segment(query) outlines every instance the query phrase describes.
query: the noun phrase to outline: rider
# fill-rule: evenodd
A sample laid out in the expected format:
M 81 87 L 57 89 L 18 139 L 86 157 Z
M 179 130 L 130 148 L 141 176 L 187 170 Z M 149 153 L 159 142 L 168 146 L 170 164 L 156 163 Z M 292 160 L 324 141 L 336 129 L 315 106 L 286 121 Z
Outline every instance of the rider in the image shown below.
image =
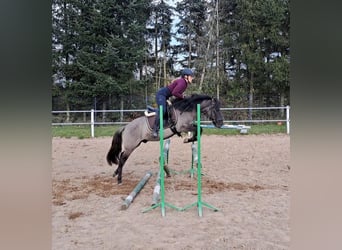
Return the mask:
M 163 107 L 163 114 L 164 118 L 166 114 L 166 107 L 167 109 L 166 103 L 167 99 L 171 97 L 172 96 L 183 99 L 184 97 L 183 93 L 187 88 L 189 83 L 191 85 L 194 75 L 193 71 L 190 69 L 186 68 L 181 71 L 181 77 L 175 80 L 167 86 L 165 87 L 160 88 L 156 94 L 156 102 L 158 106 L 162 105 Z M 157 137 L 158 136 L 159 124 L 159 112 L 157 112 L 153 129 L 153 137 Z

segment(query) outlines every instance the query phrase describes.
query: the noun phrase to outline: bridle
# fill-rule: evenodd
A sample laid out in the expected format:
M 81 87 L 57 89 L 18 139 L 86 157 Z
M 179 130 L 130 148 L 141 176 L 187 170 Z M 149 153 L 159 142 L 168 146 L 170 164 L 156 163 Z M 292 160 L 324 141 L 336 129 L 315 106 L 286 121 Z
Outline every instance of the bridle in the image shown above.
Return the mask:
M 214 107 L 218 104 L 216 104 L 216 101 L 213 97 L 210 101 L 210 106 L 206 107 L 207 108 L 203 110 L 206 112 L 204 112 L 206 116 L 208 116 L 209 119 L 216 122 L 217 112 L 216 108 Z

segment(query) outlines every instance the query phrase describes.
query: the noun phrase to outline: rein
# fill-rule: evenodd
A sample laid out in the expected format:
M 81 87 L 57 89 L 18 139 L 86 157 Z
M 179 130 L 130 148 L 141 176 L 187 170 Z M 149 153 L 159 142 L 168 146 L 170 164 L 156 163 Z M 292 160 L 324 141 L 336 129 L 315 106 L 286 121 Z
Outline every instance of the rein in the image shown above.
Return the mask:
M 210 98 L 207 96 L 200 95 L 197 97 L 198 96 L 193 94 L 194 98 L 187 99 L 182 103 L 179 102 L 175 103 L 171 102 L 173 104 L 168 106 L 170 111 L 168 112 L 172 112 L 171 116 L 171 123 L 170 128 L 173 133 L 179 135 L 177 136 L 181 136 L 180 132 L 177 131 L 176 126 L 178 119 L 177 114 L 175 110 L 179 111 L 181 116 L 184 112 L 188 112 L 192 110 L 189 109 L 193 109 L 195 105 L 193 104 L 198 103 L 200 103 L 202 107 L 201 106 L 202 113 L 212 120 L 215 120 L 217 114 L 215 113 L 217 112 L 215 108 L 217 104 L 216 99 L 212 97 Z M 203 101 L 205 101 L 205 105 L 203 105 Z

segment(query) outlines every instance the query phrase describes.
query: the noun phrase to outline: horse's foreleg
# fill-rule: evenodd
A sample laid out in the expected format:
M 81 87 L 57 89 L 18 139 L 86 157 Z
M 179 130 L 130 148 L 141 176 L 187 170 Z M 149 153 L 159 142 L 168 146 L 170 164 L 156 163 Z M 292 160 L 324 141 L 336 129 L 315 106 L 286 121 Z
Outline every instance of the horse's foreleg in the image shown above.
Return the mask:
M 198 135 L 197 131 L 197 127 L 195 124 L 194 127 L 192 131 L 193 135 L 189 138 L 185 138 L 183 142 L 186 143 L 193 142 L 197 141 L 197 133 Z M 201 127 L 200 129 L 200 133 L 201 135 L 203 130 Z
M 166 174 L 167 177 L 171 177 L 170 171 L 167 165 L 168 164 L 164 164 L 164 170 Z

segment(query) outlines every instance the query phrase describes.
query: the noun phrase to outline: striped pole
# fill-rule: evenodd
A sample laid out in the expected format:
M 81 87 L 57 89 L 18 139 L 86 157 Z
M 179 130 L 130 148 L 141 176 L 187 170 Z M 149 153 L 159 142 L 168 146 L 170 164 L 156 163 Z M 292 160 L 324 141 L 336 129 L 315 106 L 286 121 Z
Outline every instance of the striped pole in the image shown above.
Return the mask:
M 160 185 L 161 181 L 160 176 L 160 172 L 159 170 L 156 182 L 153 193 L 152 202 L 152 206 L 156 204 L 160 201 L 160 193 L 161 187 Z M 164 159 L 166 159 L 166 164 L 164 164 L 164 169 L 167 174 L 167 175 L 171 175 L 167 172 L 169 171 L 167 168 L 168 161 L 169 155 L 170 139 L 166 139 L 165 141 L 164 139 L 164 150 L 163 148 L 164 155 Z
M 164 159 L 167 159 L 163 161 L 167 162 L 165 163 L 168 164 L 169 156 L 170 140 L 171 139 L 166 139 L 164 142 L 164 150 L 163 148 L 164 154 Z
M 159 170 L 155 186 L 153 191 L 152 202 L 152 206 L 157 205 L 160 200 L 160 188 L 161 190 L 160 181 L 160 172 Z
M 194 174 L 194 168 L 195 162 L 199 161 L 198 160 L 198 154 L 197 152 L 198 150 L 195 143 L 193 141 L 191 146 L 192 154 L 192 158 L 191 167 L 189 171 L 190 173 L 190 177 L 193 178 Z

